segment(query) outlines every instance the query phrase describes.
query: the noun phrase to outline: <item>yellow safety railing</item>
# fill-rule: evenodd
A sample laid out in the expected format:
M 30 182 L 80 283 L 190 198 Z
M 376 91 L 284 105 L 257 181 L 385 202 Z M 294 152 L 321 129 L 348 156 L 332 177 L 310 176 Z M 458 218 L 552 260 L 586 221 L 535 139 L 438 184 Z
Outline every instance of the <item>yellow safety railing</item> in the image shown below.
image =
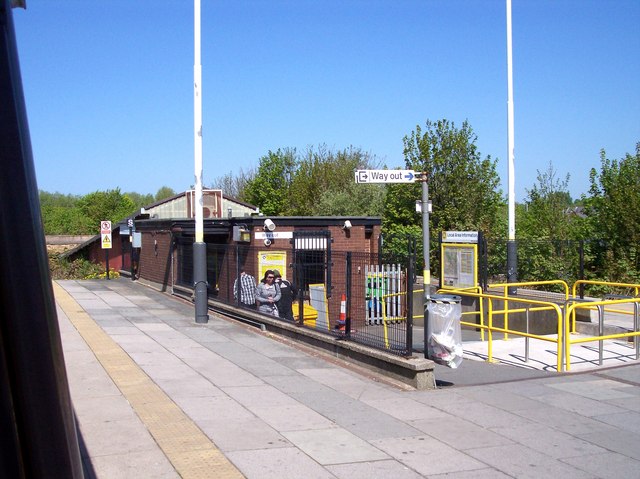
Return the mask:
M 634 341 L 636 360 L 640 359 L 640 297 L 636 298 L 627 298 L 595 301 L 587 302 L 573 302 L 569 300 L 566 307 L 565 316 L 567 319 L 565 322 L 564 346 L 566 361 L 566 371 L 570 371 L 571 366 L 570 351 L 571 345 L 576 344 L 599 341 L 599 364 L 602 365 L 603 361 L 603 341 L 612 339 L 633 338 Z M 569 330 L 569 317 L 575 318 L 575 309 L 598 309 L 599 315 L 599 335 L 572 339 Z M 615 311 L 619 313 L 634 315 L 634 326 L 633 331 L 611 334 L 604 334 L 604 311 Z M 607 310 L 604 306 L 611 305 L 620 305 L 622 304 L 632 304 L 634 309 L 633 313 L 623 310 L 611 309 Z
M 486 324 L 480 324 L 461 321 L 461 325 L 477 328 L 485 329 L 487 332 L 487 361 L 493 362 L 493 333 L 503 333 L 504 337 L 511 334 L 527 338 L 535 339 L 556 344 L 557 356 L 557 363 L 556 367 L 557 371 L 561 371 L 563 360 L 563 317 L 561 308 L 556 304 L 552 302 L 514 297 L 505 296 L 483 293 L 472 293 L 468 291 L 458 290 L 456 294 L 465 296 L 478 298 L 482 301 L 486 301 L 487 305 L 487 320 Z M 529 311 L 542 310 L 555 311 L 557 318 L 557 330 L 555 338 L 541 335 L 534 334 L 524 331 L 509 329 L 505 320 L 505 327 L 498 327 L 493 325 L 494 316 L 500 315 L 502 316 L 519 312 L 526 312 L 528 308 Z M 506 305 L 510 301 L 527 304 L 526 308 L 509 309 L 507 305 L 504 309 L 494 310 L 494 302 L 505 302 Z
M 557 370 L 560 371 L 562 367 L 563 327 L 563 316 L 560 307 L 555 303 L 518 297 L 495 295 L 483 293 L 481 287 L 471 287 L 473 288 L 447 289 L 439 292 L 443 293 L 478 298 L 479 311 L 470 311 L 462 313 L 462 317 L 480 315 L 480 323 L 460 320 L 462 326 L 480 329 L 482 342 L 485 340 L 485 330 L 487 333 L 488 349 L 487 361 L 493 362 L 493 333 L 503 333 L 505 338 L 509 334 L 555 343 L 557 350 Z M 508 320 L 505 320 L 505 327 L 501 328 L 493 325 L 494 316 L 512 314 L 528 311 L 539 311 L 546 310 L 555 311 L 557 316 L 557 333 L 555 338 L 530 333 L 526 331 L 513 330 L 508 328 Z M 508 305 L 510 301 L 527 304 L 526 308 L 514 308 L 494 309 L 494 301 L 503 302 Z M 387 318 L 383 300 L 383 318 L 385 341 L 385 345 L 388 349 L 387 328 L 387 322 L 400 319 L 405 321 L 407 317 L 395 318 Z M 485 302 L 487 306 L 487 322 L 485 318 Z M 417 293 L 424 292 L 424 290 L 413 290 Z M 387 296 L 397 295 L 406 293 L 395 293 Z
M 577 298 L 578 288 L 582 285 L 594 285 L 608 287 L 618 287 L 630 289 L 634 291 L 633 297 L 640 297 L 640 284 L 611 282 L 592 280 L 577 280 L 572 287 L 572 297 Z M 576 333 L 576 312 L 574 307 L 571 316 L 571 332 Z M 584 306 L 579 309 L 595 310 L 596 306 L 591 301 L 588 306 Z M 614 312 L 624 314 L 630 314 L 626 310 L 620 310 L 611 309 L 606 311 Z
M 504 297 L 508 297 L 508 289 L 512 287 L 532 287 L 546 285 L 558 285 L 563 287 L 564 291 L 565 301 L 569 296 L 569 286 L 564 280 L 548 280 L 546 281 L 520 282 L 518 283 L 497 283 L 488 285 L 488 289 L 495 288 L 503 288 L 503 293 Z M 505 328 L 508 329 L 509 313 L 512 312 L 523 312 L 526 310 L 521 308 L 521 309 L 514 311 L 509 311 L 508 307 L 508 303 L 505 303 L 505 309 L 502 311 L 496 311 L 496 313 L 504 314 Z M 548 308 L 536 308 L 529 310 L 530 312 L 548 310 Z M 505 334 L 503 339 L 508 340 L 508 334 Z
M 634 296 L 636 297 L 640 296 L 640 284 L 626 283 L 607 282 L 603 281 L 591 280 L 578 280 L 573 284 L 572 291 L 572 295 L 576 298 L 579 285 L 595 285 L 611 287 L 621 287 L 634 290 Z
M 484 293 L 481 287 L 440 290 L 439 293 L 478 298 L 478 310 L 463 312 L 460 325 L 481 330 L 481 341 L 487 340 L 487 361 L 493 362 L 493 347 L 494 333 L 502 333 L 504 339 L 508 339 L 509 334 L 556 344 L 557 358 L 556 371 L 570 371 L 571 366 L 570 351 L 571 345 L 589 342 L 599 341 L 602 350 L 602 341 L 612 339 L 633 338 L 636 352 L 636 359 L 640 359 L 640 284 L 619 283 L 585 280 L 579 280 L 570 288 L 564 280 L 491 284 L 489 288 L 503 288 L 502 294 Z M 600 333 L 599 335 L 572 339 L 570 334 L 576 331 L 575 321 L 576 313 L 578 309 L 598 310 L 602 332 L 605 312 L 633 315 L 634 319 L 633 331 L 611 334 Z M 557 330 L 555 335 L 542 335 L 511 329 L 509 325 L 509 315 L 524 313 L 528 316 L 530 312 L 550 311 L 554 312 L 557 320 Z M 614 298 L 597 301 L 584 301 L 575 295 L 580 284 L 589 284 L 614 287 L 622 287 L 632 289 L 637 297 Z M 509 296 L 508 287 L 529 287 L 541 285 L 557 285 L 562 287 L 564 303 L 559 306 L 556 302 L 527 298 L 520 296 Z M 385 346 L 389 348 L 387 324 L 394 321 L 406 321 L 406 315 L 390 317 L 386 314 L 386 298 L 408 294 L 401 292 L 382 296 L 382 306 Z M 624 304 L 633 304 L 633 312 L 615 307 Z M 466 316 L 479 316 L 479 322 L 463 321 Z M 494 326 L 494 320 L 500 316 L 503 321 L 503 327 Z M 516 309 L 509 304 L 514 302 L 519 303 Z M 425 290 L 414 290 L 413 293 L 423 293 Z M 504 305 L 496 308 L 496 302 Z M 602 365 L 602 353 L 599 360 Z

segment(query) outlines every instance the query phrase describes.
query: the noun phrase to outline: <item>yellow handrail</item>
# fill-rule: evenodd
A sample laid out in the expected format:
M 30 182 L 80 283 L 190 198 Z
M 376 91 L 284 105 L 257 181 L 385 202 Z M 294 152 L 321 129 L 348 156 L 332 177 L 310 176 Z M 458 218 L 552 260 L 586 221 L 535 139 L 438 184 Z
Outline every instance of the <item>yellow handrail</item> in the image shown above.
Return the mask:
M 633 288 L 635 292 L 634 296 L 636 297 L 640 296 L 640 284 L 626 283 L 621 283 L 611 282 L 592 280 L 578 280 L 573 284 L 572 291 L 572 295 L 576 298 L 577 287 L 580 285 L 585 284 L 607 286 L 620 287 L 629 288 Z
M 637 330 L 622 333 L 606 334 L 583 338 L 571 339 L 569 332 L 569 320 L 565 321 L 565 343 L 564 347 L 566 354 L 566 370 L 570 371 L 571 364 L 570 353 L 570 348 L 572 344 L 577 344 L 596 341 L 602 341 L 610 339 L 631 338 L 636 338 L 640 336 L 640 331 L 638 330 L 637 317 L 633 327 Z M 638 298 L 628 298 L 608 300 L 594 301 L 587 303 L 578 303 L 568 304 L 566 310 L 565 314 L 567 318 L 570 316 L 575 317 L 575 309 L 592 309 L 601 305 L 605 311 L 604 306 L 615 304 L 634 304 L 634 312 L 633 314 L 637 316 L 637 312 L 640 305 L 640 297 Z M 604 327 L 604 319 L 602 316 L 598 321 L 602 321 Z M 633 339 L 637 343 L 640 339 Z M 638 351 L 637 345 L 635 350 Z

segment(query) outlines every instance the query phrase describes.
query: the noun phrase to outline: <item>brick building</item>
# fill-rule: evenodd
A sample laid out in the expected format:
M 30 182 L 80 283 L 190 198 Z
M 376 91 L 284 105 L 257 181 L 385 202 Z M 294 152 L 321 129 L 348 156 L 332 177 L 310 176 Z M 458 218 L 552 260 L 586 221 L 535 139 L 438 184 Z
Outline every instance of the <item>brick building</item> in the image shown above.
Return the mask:
M 365 286 L 364 270 L 368 265 L 377 264 L 381 221 L 379 217 L 265 217 L 254 206 L 223 196 L 220 190 L 205 190 L 203 194 L 204 204 L 204 240 L 207 246 L 207 279 L 210 298 L 233 303 L 233 282 L 242 268 L 259 281 L 267 269 L 278 269 L 284 278 L 294 282 L 305 298 L 309 298 L 311 285 L 324 290 L 332 317 L 339 317 L 340 297 L 346 290 L 346 275 L 350 274 L 359 291 Z M 128 275 L 134 260 L 136 278 L 164 291 L 190 294 L 193 287 L 193 244 L 195 236 L 195 224 L 192 192 L 188 191 L 141 209 L 138 213 L 114 226 L 110 266 Z M 97 236 L 74 250 L 68 255 L 70 259 L 81 256 L 104 264 L 104 251 Z M 346 253 L 352 254 L 358 265 L 348 274 Z M 132 239 L 127 223 L 133 219 Z

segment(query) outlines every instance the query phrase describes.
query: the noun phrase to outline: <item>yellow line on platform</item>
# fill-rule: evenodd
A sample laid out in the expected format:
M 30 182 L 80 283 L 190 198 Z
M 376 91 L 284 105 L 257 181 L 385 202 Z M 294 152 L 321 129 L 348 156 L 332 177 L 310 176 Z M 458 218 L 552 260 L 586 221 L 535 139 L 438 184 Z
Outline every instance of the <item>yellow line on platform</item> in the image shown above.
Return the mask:
M 113 341 L 73 298 L 60 285 L 53 283 L 56 302 L 64 312 L 142 421 L 180 476 L 184 478 L 211 478 L 232 479 L 244 477 L 185 413 L 147 375 L 115 341 Z

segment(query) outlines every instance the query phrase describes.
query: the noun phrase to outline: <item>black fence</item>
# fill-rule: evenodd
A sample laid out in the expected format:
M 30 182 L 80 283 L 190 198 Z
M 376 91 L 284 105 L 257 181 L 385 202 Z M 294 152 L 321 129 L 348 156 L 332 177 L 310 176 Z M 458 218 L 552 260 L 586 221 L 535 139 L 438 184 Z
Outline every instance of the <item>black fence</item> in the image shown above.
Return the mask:
M 259 282 L 267 269 L 278 269 L 284 278 L 291 282 L 296 293 L 291 312 L 296 325 L 402 356 L 411 356 L 413 339 L 412 297 L 417 272 L 422 270 L 422 238 L 402 237 L 380 238 L 379 253 L 334 251 L 327 231 L 297 232 L 288 248 L 252 247 L 245 245 L 207 244 L 207 272 L 209 298 L 242 308 L 239 295 L 233 290 L 242 269 Z M 596 276 L 593 272 L 597 258 L 593 251 L 594 244 L 602 248 L 602 243 L 590 241 L 561 241 L 517 240 L 518 266 L 517 279 L 521 282 L 563 279 L 570 285 L 579 279 L 590 279 Z M 506 240 L 484 240 L 480 234 L 481 243 L 478 248 L 479 285 L 507 281 Z M 176 239 L 175 284 L 187 288 L 193 288 L 193 269 L 192 240 L 188 238 Z M 431 270 L 435 279 L 440 274 L 440 238 L 433 238 L 431 244 Z M 556 286 L 541 286 L 553 292 Z M 588 295 L 591 291 L 579 291 Z
M 606 280 L 612 282 L 618 281 L 624 283 L 637 282 L 628 278 L 637 278 L 640 274 L 630 262 L 631 271 L 619 277 L 611 274 L 611 268 L 607 267 L 614 255 L 606 240 L 598 239 L 564 240 L 540 239 L 516 239 L 517 265 L 516 277 L 519 282 L 562 280 L 571 285 L 578 280 Z M 478 284 L 484 287 L 491 283 L 503 283 L 507 281 L 507 239 L 486 238 L 480 233 L 478 247 Z M 399 261 L 403 264 L 408 264 L 411 249 L 407 247 L 408 237 L 385 237 L 381 242 L 382 262 Z M 433 278 L 439 278 L 441 269 L 441 238 L 435 235 L 430 238 L 430 267 Z M 416 246 L 416 271 L 423 271 L 423 251 L 422 237 L 415 236 L 410 238 Z M 579 294 L 599 296 L 603 293 L 598 286 L 586 286 Z M 557 286 L 540 286 L 541 289 L 553 291 L 559 290 Z
M 295 324 L 348 341 L 352 341 L 402 356 L 410 356 L 412 340 L 411 295 L 406 294 L 408 284 L 410 289 L 414 275 L 409 264 L 385 264 L 377 253 L 333 251 L 328 231 L 306 232 L 296 232 L 289 248 L 248 247 L 244 245 L 207 244 L 207 274 L 209 298 L 243 308 L 236 280 L 243 270 L 260 283 L 266 270 L 279 270 L 283 278 L 291 282 L 295 295 L 292 311 Z M 186 288 L 193 288 L 193 266 L 192 243 L 188 240 L 177 240 L 176 245 L 176 285 Z

